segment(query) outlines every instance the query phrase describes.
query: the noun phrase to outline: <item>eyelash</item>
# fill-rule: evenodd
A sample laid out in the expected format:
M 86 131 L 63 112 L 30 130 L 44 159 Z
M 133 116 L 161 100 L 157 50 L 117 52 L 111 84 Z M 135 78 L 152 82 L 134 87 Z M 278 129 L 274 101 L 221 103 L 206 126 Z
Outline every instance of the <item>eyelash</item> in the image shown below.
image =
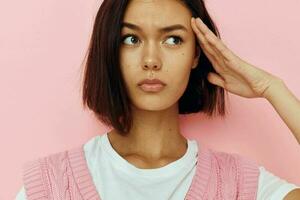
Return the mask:
M 176 47 L 177 46 L 178 46 L 182 44 L 183 40 L 180 36 L 176 35 L 172 35 L 167 38 L 169 38 L 173 37 L 174 38 L 179 39 L 180 43 L 181 44 L 175 44 Z M 132 36 L 136 38 L 138 38 L 136 35 L 132 34 L 127 34 L 123 36 L 122 37 L 121 42 L 125 42 L 124 41 L 127 37 Z M 170 45 L 173 46 L 175 46 L 174 45 Z

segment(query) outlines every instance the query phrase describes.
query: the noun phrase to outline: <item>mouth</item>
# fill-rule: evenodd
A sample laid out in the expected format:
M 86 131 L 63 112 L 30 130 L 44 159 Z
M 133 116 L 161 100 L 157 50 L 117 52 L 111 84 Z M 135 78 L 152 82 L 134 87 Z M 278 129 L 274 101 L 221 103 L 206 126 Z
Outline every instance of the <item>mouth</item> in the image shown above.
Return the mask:
M 159 83 L 151 84 L 144 83 L 144 84 L 139 85 L 139 89 L 140 87 L 143 91 L 148 92 L 158 92 L 162 90 L 165 86 L 165 85 Z
M 159 84 L 166 85 L 164 82 L 159 79 L 145 79 L 141 81 L 137 84 L 139 85 L 146 84 Z

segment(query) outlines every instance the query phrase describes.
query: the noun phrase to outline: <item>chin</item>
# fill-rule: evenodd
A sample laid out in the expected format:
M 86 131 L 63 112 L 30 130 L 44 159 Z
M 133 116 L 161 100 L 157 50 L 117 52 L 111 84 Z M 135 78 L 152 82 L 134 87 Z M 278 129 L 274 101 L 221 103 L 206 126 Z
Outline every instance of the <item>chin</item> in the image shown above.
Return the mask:
M 135 102 L 135 104 L 133 106 L 135 109 L 147 111 L 161 111 L 169 109 L 176 105 L 173 102 L 167 101 L 167 98 L 165 101 L 157 100 L 153 100 L 149 99 L 149 101 L 143 101 Z

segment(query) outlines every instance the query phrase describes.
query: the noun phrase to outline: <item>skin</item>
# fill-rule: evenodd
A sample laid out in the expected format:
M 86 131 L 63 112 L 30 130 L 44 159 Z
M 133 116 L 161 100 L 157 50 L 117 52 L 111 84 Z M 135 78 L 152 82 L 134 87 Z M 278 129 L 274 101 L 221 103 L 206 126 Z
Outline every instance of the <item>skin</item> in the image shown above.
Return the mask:
M 202 22 L 200 18 L 195 19 L 191 18 L 192 27 L 196 34 L 197 38 L 202 50 L 209 59 L 217 73 L 210 73 L 207 78 L 213 84 L 217 85 L 234 94 L 248 98 L 264 98 L 270 103 L 293 134 L 300 145 L 300 126 L 299 122 L 300 116 L 300 102 L 294 94 L 292 93 L 281 79 L 247 62 L 242 59 L 235 54 Z M 291 200 L 300 199 L 300 189 L 294 189 L 287 194 L 284 198 L 284 200 Z
M 152 1 L 132 0 L 125 14 L 124 21 L 134 23 L 141 27 L 144 32 L 138 32 L 125 28 L 123 33 L 133 33 L 137 35 L 139 42 L 134 46 L 125 45 L 120 49 L 121 53 L 122 72 L 125 79 L 127 89 L 133 105 L 134 115 L 134 127 L 128 137 L 121 137 L 113 130 L 108 134 L 110 142 L 116 151 L 132 164 L 140 168 L 154 168 L 163 166 L 183 156 L 186 151 L 186 139 L 180 134 L 178 118 L 178 100 L 186 88 L 190 71 L 198 61 L 198 56 L 202 51 L 209 59 L 217 73 L 208 73 L 208 81 L 223 88 L 229 92 L 245 98 L 264 98 L 270 103 L 291 131 L 300 145 L 300 103 L 280 78 L 265 71 L 243 60 L 233 52 L 198 18 L 194 19 L 188 9 L 178 1 L 171 0 L 159 1 Z M 176 23 L 184 25 L 188 29 L 188 33 L 183 34 L 184 42 L 179 46 L 170 47 L 162 43 L 169 34 L 161 34 L 157 32 L 158 27 L 168 26 Z M 143 93 L 137 86 L 138 81 L 145 78 L 151 78 L 151 71 L 154 77 L 162 80 L 168 84 L 163 91 L 153 94 Z M 287 194 L 283 200 L 300 199 L 300 189 L 295 189 Z M 200 44 L 201 50 L 196 49 L 195 40 Z
M 122 30 L 122 37 L 126 34 L 134 34 L 134 36 L 128 36 L 124 40 L 120 50 L 121 69 L 132 104 L 134 126 L 127 137 L 122 137 L 116 134 L 116 130 L 109 131 L 108 136 L 112 145 L 120 155 L 139 168 L 151 168 L 160 167 L 178 159 L 185 154 L 187 147 L 187 140 L 180 132 L 179 121 L 178 100 L 183 94 L 187 86 L 191 69 L 196 67 L 200 53 L 196 48 L 196 38 L 191 26 L 190 21 L 192 14 L 181 2 L 172 0 L 158 1 L 150 1 L 132 0 L 128 6 L 123 21 L 137 25 L 143 30 L 139 31 L 124 26 Z M 156 93 L 148 93 L 143 91 L 137 86 L 138 82 L 146 78 L 158 78 L 167 84 L 165 88 L 161 91 Z M 161 34 L 158 30 L 163 27 L 174 25 L 175 24 L 180 24 L 185 27 L 188 31 L 176 30 Z M 182 42 L 177 38 L 172 37 L 173 34 L 182 38 Z

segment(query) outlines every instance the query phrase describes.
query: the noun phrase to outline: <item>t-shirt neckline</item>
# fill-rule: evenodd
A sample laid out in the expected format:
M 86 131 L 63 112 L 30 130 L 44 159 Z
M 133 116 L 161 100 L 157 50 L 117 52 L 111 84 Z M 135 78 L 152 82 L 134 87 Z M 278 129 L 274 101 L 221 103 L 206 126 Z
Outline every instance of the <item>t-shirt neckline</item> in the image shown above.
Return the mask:
M 84 148 L 84 144 L 79 147 L 68 151 L 69 157 L 70 167 L 72 168 L 73 176 L 78 187 L 79 191 L 83 198 L 85 200 L 91 199 L 92 196 L 96 200 L 101 200 L 100 196 L 93 181 L 93 178 L 89 170 L 86 158 Z M 204 145 L 201 145 L 201 151 L 197 151 L 197 156 L 196 171 L 194 177 L 192 178 L 192 182 L 186 195 L 184 199 L 190 199 L 196 196 L 201 197 L 203 194 L 207 185 L 210 173 L 209 172 L 211 168 L 211 156 L 210 149 Z M 78 163 L 82 163 L 79 166 Z
M 139 168 L 135 166 L 122 157 L 112 146 L 110 142 L 107 133 L 107 131 L 99 140 L 101 147 L 103 147 L 106 153 L 108 153 L 108 157 L 111 158 L 114 166 L 118 167 L 118 169 L 129 175 L 149 177 L 160 176 L 170 176 L 181 170 L 185 167 L 188 167 L 188 164 L 192 163 L 194 160 L 196 156 L 197 152 L 197 145 L 196 141 L 187 140 L 188 146 L 186 151 L 184 155 L 178 159 L 164 166 L 157 168 L 145 169 Z

